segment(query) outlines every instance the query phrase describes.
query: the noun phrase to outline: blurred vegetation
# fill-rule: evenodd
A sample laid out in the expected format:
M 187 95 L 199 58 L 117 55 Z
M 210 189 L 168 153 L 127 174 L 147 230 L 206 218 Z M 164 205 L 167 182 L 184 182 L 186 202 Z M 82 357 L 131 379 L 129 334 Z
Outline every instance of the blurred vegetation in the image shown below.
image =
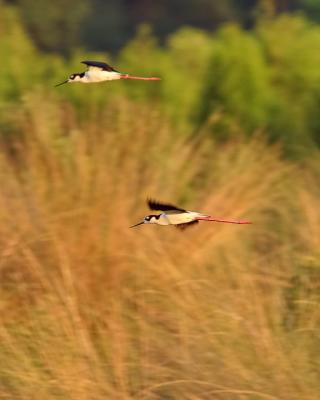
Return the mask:
M 0 177 L 0 399 L 67 400 L 103 399 L 140 400 L 318 400 L 320 391 L 319 293 L 320 281 L 320 160 L 319 153 L 320 59 L 320 27 L 302 15 L 277 14 L 266 1 L 252 30 L 230 21 L 214 32 L 183 26 L 161 43 L 150 27 L 144 24 L 117 54 L 93 53 L 76 46 L 77 24 L 86 13 L 85 6 L 70 25 L 59 19 L 42 24 L 45 31 L 61 24 L 70 34 L 64 51 L 69 57 L 40 51 L 21 19 L 21 10 L 14 5 L 0 4 Z M 204 223 L 182 233 L 173 227 L 148 226 L 128 230 L 148 212 L 144 200 L 149 196 L 221 217 L 252 219 L 253 226 L 234 226 Z M 82 70 L 81 59 L 106 60 L 125 73 L 161 76 L 161 82 L 114 82 L 91 85 L 72 84 L 53 88 L 70 74 Z M 21 0 L 21 6 L 32 0 Z
M 72 105 L 51 93 L 34 92 L 25 95 L 18 110 L 14 111 L 15 128 L 19 134 L 2 140 L 0 163 L 0 270 L 1 282 L 0 305 L 0 388 L 3 399 L 145 399 L 259 400 L 270 399 L 293 400 L 317 400 L 320 389 L 319 341 L 320 225 L 319 156 L 310 157 L 303 167 L 282 159 L 278 147 L 267 145 L 261 135 L 248 139 L 243 136 L 222 145 L 212 139 L 211 130 L 203 129 L 200 137 L 190 140 L 178 135 L 170 122 L 153 107 L 118 98 L 95 114 L 90 113 L 80 121 Z M 150 195 L 218 216 L 253 219 L 254 224 L 249 226 L 204 223 L 183 233 L 173 227 L 147 226 L 130 230 L 128 226 L 139 221 L 147 212 L 145 198 Z
M 185 135 L 194 134 L 214 116 L 219 119 L 213 134 L 222 141 L 238 135 L 238 128 L 248 136 L 257 131 L 264 131 L 271 142 L 281 141 L 287 154 L 296 157 L 306 156 L 320 144 L 320 125 L 318 115 L 320 101 L 320 52 L 314 50 L 320 48 L 320 27 L 311 23 L 304 17 L 284 15 L 272 18 L 262 18 L 253 31 L 247 31 L 234 24 L 226 24 L 214 34 L 186 26 L 170 36 L 162 47 L 148 26 L 141 26 L 136 35 L 115 57 L 102 53 L 90 53 L 75 48 L 66 63 L 59 55 L 39 53 L 23 27 L 15 7 L 2 6 L 1 13 L 0 54 L 2 61 L 2 73 L 0 77 L 0 103 L 3 110 L 7 107 L 17 107 L 23 96 L 30 91 L 38 90 L 44 93 L 53 93 L 63 101 L 72 102 L 81 116 L 91 108 L 104 107 L 116 98 L 124 97 L 143 102 L 152 102 L 174 121 L 178 129 Z M 158 75 L 163 81 L 150 84 L 122 83 L 100 85 L 92 85 L 84 90 L 80 85 L 71 85 L 55 89 L 51 88 L 71 73 L 81 71 L 84 67 L 79 64 L 82 59 L 102 59 L 116 65 L 117 69 L 133 74 Z M 0 120 L 10 131 L 10 124 L 5 114 Z
M 89 9 L 89 4 L 88 0 L 70 0 L 66 1 L 62 0 L 49 1 L 19 0 L 18 4 L 22 19 L 29 30 L 32 37 L 41 49 L 48 51 L 59 51 L 66 54 L 72 47 L 79 44 L 79 37 L 81 30 L 81 26 L 86 15 Z
M 186 0 L 164 0 L 156 2 L 149 0 L 74 0 L 64 1 L 58 0 L 54 2 L 47 0 L 6 0 L 7 3 L 18 5 L 25 26 L 28 30 L 36 44 L 43 50 L 59 51 L 65 53 L 69 51 L 76 45 L 96 50 L 112 51 L 119 50 L 134 34 L 138 26 L 147 23 L 153 26 L 155 34 L 163 40 L 169 35 L 185 25 L 210 31 L 217 29 L 221 24 L 233 21 L 247 28 L 251 28 L 255 23 L 256 19 L 268 10 L 278 14 L 285 12 L 302 12 L 310 18 L 319 22 L 320 18 L 320 4 L 318 0 Z

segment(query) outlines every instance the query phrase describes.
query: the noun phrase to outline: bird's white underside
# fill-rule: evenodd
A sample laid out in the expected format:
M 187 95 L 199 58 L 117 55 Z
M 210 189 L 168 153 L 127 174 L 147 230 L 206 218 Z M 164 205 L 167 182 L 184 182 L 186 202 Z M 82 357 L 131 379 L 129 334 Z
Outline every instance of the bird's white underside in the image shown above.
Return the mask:
M 104 71 L 98 68 L 90 68 L 90 70 L 86 71 L 84 76 L 80 78 L 77 79 L 77 78 L 70 82 L 94 83 L 106 81 L 117 80 L 121 79 L 122 74 L 114 71 Z
M 155 223 L 159 225 L 176 225 L 191 222 L 197 219 L 197 217 L 206 217 L 209 215 L 202 214 L 197 212 L 187 211 L 189 212 L 179 213 L 173 213 L 167 214 L 163 213 L 159 219 L 152 218 L 151 223 Z
M 104 71 L 97 69 L 92 68 L 88 71 L 86 71 L 85 76 L 88 82 L 97 82 L 113 80 L 117 80 L 121 78 L 121 74 L 117 72 L 111 71 Z

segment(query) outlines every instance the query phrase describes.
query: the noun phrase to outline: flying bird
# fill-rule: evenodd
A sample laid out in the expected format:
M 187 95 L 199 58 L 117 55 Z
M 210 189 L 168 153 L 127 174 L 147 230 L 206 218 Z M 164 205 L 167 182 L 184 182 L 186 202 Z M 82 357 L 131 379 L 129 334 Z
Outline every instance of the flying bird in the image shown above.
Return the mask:
M 230 220 L 214 218 L 209 215 L 203 214 L 198 212 L 190 211 L 175 206 L 171 204 L 160 203 L 160 202 L 154 200 L 148 199 L 147 203 L 150 209 L 156 211 L 163 211 L 159 214 L 152 214 L 145 216 L 142 221 L 130 227 L 130 228 L 145 224 L 171 225 L 175 225 L 177 228 L 184 229 L 190 226 L 195 225 L 199 223 L 199 221 L 206 221 L 226 223 L 237 224 L 251 224 L 251 221 L 241 220 L 240 221 L 234 220 Z
M 157 77 L 139 77 L 121 73 L 117 71 L 112 67 L 105 62 L 93 61 L 83 61 L 81 62 L 87 66 L 87 71 L 80 73 L 74 73 L 69 76 L 68 79 L 63 82 L 56 85 L 56 87 L 67 83 L 79 82 L 86 83 L 93 83 L 113 80 L 126 79 L 135 80 L 139 80 L 156 81 L 161 79 Z

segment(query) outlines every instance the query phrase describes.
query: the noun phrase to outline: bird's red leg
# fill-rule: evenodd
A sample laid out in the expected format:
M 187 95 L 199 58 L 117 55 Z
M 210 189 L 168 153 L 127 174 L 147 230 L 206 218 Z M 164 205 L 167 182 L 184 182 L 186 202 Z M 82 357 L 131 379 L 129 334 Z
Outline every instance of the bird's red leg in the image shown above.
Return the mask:
M 158 77 L 141 77 L 131 76 L 126 74 L 122 74 L 124 75 L 121 75 L 121 79 L 138 80 L 157 81 L 162 79 Z
M 208 221 L 224 223 L 237 224 L 252 224 L 252 222 L 250 221 L 242 220 L 236 221 L 238 220 L 228 220 L 220 219 L 209 217 L 197 217 L 197 220 Z

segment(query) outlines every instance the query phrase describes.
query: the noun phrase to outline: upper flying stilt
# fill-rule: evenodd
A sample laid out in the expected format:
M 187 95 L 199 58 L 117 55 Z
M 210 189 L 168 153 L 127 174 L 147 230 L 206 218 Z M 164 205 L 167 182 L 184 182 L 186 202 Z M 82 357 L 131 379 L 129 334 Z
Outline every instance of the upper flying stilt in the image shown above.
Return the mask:
M 130 227 L 131 228 L 143 224 L 173 225 L 181 229 L 184 229 L 188 227 L 198 223 L 200 221 L 208 221 L 225 223 L 238 224 L 251 224 L 251 222 L 243 220 L 238 221 L 234 220 L 229 220 L 214 218 L 208 215 L 197 212 L 190 211 L 174 206 L 170 204 L 165 204 L 149 199 L 147 202 L 150 209 L 157 211 L 163 211 L 159 214 L 153 214 L 145 216 L 143 220 L 137 224 Z
M 82 61 L 83 64 L 87 65 L 87 71 L 81 73 L 77 73 L 71 74 L 67 80 L 54 86 L 59 86 L 68 83 L 76 82 L 89 83 L 93 83 L 106 81 L 123 79 L 138 80 L 142 80 L 155 81 L 161 79 L 157 77 L 139 77 L 121 73 L 117 71 L 112 67 L 106 63 L 97 61 Z

